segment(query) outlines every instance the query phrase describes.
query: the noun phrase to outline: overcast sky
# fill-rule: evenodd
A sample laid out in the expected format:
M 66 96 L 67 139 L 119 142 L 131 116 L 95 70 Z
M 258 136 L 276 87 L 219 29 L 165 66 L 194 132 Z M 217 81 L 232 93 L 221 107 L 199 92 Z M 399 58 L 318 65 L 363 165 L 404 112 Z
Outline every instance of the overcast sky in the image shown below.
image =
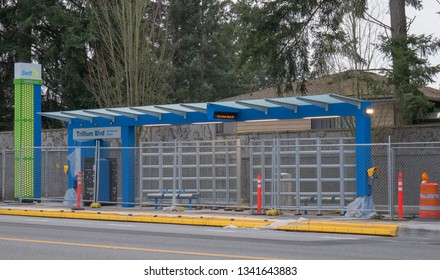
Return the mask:
M 440 15 L 436 13 L 440 12 L 440 4 L 435 0 L 422 0 L 423 10 L 419 11 L 411 8 L 407 8 L 406 11 L 407 17 L 410 18 L 416 17 L 410 28 L 409 32 L 415 34 L 424 34 L 428 35 L 432 34 L 436 37 L 440 38 Z M 434 56 L 429 58 L 431 64 L 434 65 L 440 64 L 440 53 Z M 432 88 L 440 89 L 440 75 L 438 75 L 435 83 L 430 85 Z

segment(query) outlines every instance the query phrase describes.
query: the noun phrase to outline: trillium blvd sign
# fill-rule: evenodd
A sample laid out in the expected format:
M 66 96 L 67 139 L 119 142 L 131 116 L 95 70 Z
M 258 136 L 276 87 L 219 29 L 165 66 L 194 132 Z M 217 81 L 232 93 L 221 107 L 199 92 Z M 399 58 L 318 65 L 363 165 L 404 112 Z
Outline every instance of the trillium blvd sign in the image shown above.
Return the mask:
M 105 139 L 116 139 L 121 138 L 121 127 L 102 127 L 100 128 L 89 128 L 77 129 L 73 129 L 73 139 L 76 140 L 84 140 Z

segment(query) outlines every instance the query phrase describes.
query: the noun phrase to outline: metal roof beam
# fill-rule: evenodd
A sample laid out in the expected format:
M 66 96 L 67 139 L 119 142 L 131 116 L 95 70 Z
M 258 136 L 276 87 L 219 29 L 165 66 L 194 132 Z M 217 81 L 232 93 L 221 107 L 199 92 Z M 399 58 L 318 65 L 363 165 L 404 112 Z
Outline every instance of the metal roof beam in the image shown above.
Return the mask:
M 70 117 L 66 116 L 66 117 L 58 115 L 59 114 L 47 113 L 39 112 L 38 114 L 42 116 L 51 118 L 66 122 L 68 122 L 70 124 L 72 120 L 72 117 Z
M 373 105 L 378 104 L 385 104 L 392 103 L 399 100 L 400 99 L 387 99 L 385 100 L 374 100 L 372 101 Z
M 338 100 L 341 101 L 345 102 L 352 105 L 357 106 L 358 109 L 361 109 L 361 100 L 345 96 L 338 95 L 334 94 L 329 94 L 329 96 Z
M 198 107 L 194 105 L 190 104 L 180 104 L 180 106 L 202 113 L 207 113 L 207 109 L 205 108 Z
M 119 114 L 126 117 L 133 118 L 136 122 L 138 119 L 138 114 L 125 111 L 120 109 L 112 108 L 107 108 L 104 110 L 111 112 Z
M 325 102 L 321 101 L 319 101 L 304 97 L 296 97 L 296 99 L 313 105 L 324 108 L 326 112 L 327 110 L 328 112 L 328 106 L 329 104 Z
M 82 114 L 76 113 L 70 112 L 72 111 L 66 112 L 61 111 L 60 113 L 64 115 L 65 115 L 81 119 L 88 121 L 93 122 L 93 116 L 87 116 Z
M 170 113 L 171 113 L 179 115 L 184 117 L 185 119 L 186 117 L 187 111 L 179 110 L 174 108 L 170 108 L 165 106 L 156 105 L 153 107 Z
M 250 102 L 242 101 L 235 101 L 235 103 L 240 105 L 244 106 L 260 111 L 264 112 L 267 116 L 268 112 L 268 107 L 251 103 Z
M 115 116 L 110 114 L 106 114 L 101 112 L 97 112 L 93 110 L 88 110 L 86 109 L 82 111 L 84 111 L 84 112 L 96 115 L 97 116 L 109 119 L 113 122 L 115 121 Z
M 293 110 L 296 114 L 298 110 L 298 105 L 282 101 L 275 99 L 265 99 L 265 101 L 282 107 Z
M 129 109 L 149 115 L 158 118 L 160 121 L 162 118 L 162 113 L 157 112 L 142 108 L 143 107 L 129 107 Z

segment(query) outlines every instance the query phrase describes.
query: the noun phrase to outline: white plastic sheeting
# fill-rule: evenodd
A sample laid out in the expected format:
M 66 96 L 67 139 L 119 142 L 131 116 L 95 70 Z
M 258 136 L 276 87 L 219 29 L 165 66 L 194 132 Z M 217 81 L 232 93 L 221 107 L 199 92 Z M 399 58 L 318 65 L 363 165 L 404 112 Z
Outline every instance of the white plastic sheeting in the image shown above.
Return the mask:
M 75 148 L 73 152 L 71 152 L 68 156 L 68 160 L 70 164 L 70 175 L 75 179 L 78 173 L 81 169 L 81 149 L 79 148 Z
M 361 196 L 363 197 L 358 197 L 352 202 L 347 206 L 346 210 L 345 217 L 368 218 L 370 218 L 376 215 L 373 204 L 373 200 L 372 196 Z
M 63 199 L 63 204 L 69 207 L 74 207 L 76 204 L 76 199 L 77 193 L 75 189 L 73 188 L 68 188 L 65 193 L 64 200 Z

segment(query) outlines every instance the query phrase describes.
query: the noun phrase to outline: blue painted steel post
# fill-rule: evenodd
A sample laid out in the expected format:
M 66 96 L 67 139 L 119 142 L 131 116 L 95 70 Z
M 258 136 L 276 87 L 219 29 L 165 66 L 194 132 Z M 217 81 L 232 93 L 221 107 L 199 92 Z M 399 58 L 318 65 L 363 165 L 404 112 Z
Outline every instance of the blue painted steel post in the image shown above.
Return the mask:
M 356 127 L 356 134 L 355 138 L 356 148 L 356 192 L 357 196 L 370 196 L 372 192 L 371 186 L 368 184 L 367 169 L 371 167 L 371 144 L 371 123 L 371 119 L 369 115 L 365 111 L 365 107 L 363 107 L 362 113 L 355 115 Z M 368 145 L 361 145 L 366 144 Z
M 135 152 L 134 148 L 135 144 L 135 130 L 133 126 L 122 126 L 121 130 L 122 142 L 122 174 L 121 178 L 122 186 L 122 207 L 134 207 L 135 197 L 135 181 L 134 183 L 135 171 L 134 165 L 135 157 Z
M 34 85 L 34 89 L 34 132 L 34 171 L 34 198 L 41 198 L 41 154 L 42 146 L 41 148 L 42 122 L 41 115 L 38 114 L 42 111 L 42 100 L 41 95 L 42 91 L 40 83 L 39 84 Z M 48 168 L 47 166 L 44 168 Z

